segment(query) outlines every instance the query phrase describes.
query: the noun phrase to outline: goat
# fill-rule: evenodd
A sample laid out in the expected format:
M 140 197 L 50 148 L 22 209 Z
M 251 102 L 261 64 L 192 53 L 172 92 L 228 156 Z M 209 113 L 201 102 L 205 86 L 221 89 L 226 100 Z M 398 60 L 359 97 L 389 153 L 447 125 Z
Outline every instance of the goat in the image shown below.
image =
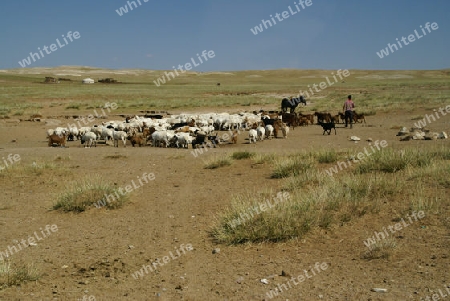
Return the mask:
M 272 135 L 273 137 L 274 131 L 274 127 L 272 125 L 268 124 L 269 125 L 266 125 L 265 129 L 266 137 L 267 139 L 271 139 Z
M 339 123 L 339 119 L 340 117 L 338 113 L 337 115 L 331 116 L 331 122 L 336 123 L 334 124 Z
M 96 148 L 96 143 L 97 137 L 95 133 L 91 132 L 88 132 L 81 136 L 81 144 L 85 144 L 86 142 L 85 148 L 90 148 L 93 144 Z
M 301 126 L 308 126 L 309 120 L 307 117 L 299 117 L 298 121 L 298 125 Z
M 330 113 L 322 112 L 315 112 L 314 115 L 318 117 L 317 118 L 318 124 L 325 122 L 329 123 L 330 121 L 331 123 L 331 115 Z
M 156 131 L 151 134 L 152 144 L 152 146 L 157 147 L 161 147 L 162 143 L 164 146 L 164 147 L 168 147 L 169 141 L 167 134 L 167 131 Z
M 128 136 L 128 140 L 129 139 L 132 146 L 133 147 L 135 147 L 136 144 L 140 146 L 139 147 L 146 144 L 146 137 L 141 133 L 134 133 L 130 136 Z
M 289 133 L 289 126 L 284 123 L 282 123 L 281 125 L 282 135 L 283 133 L 283 138 L 287 139 L 285 138 L 287 138 L 287 134 Z
M 321 122 L 319 122 L 319 125 L 321 125 L 324 131 L 323 130 L 323 135 L 325 135 L 325 131 L 326 133 L 327 131 L 329 136 L 331 133 L 331 129 L 333 129 L 334 127 L 335 133 L 336 136 L 336 128 L 334 122 L 325 123 Z
M 258 126 L 256 130 L 257 132 L 257 140 L 263 141 L 265 136 L 265 128 L 263 126 L 259 126 L 259 128 Z
M 365 118 L 364 113 L 359 114 L 355 112 L 353 112 L 353 118 L 355 123 L 359 121 L 357 120 L 363 120 L 363 121 L 360 122 L 362 123 L 364 121 L 365 124 L 366 122 Z
M 338 114 L 340 118 L 342 123 L 345 123 L 345 114 L 341 112 L 338 113 Z
M 122 140 L 124 147 L 126 147 L 127 133 L 123 131 L 113 131 L 112 134 L 113 141 L 114 145 L 114 147 L 118 147 L 119 141 L 120 140 Z
M 237 143 L 238 131 L 236 130 L 234 130 L 231 137 L 231 141 L 234 145 L 235 144 Z
M 52 144 L 56 144 L 58 146 L 65 147 L 66 141 L 66 134 L 64 133 L 60 135 L 54 134 L 50 135 L 48 138 L 48 146 L 50 147 L 54 145 Z
M 249 132 L 249 143 L 251 144 L 252 142 L 256 143 L 257 139 L 257 131 L 254 129 L 250 129 Z

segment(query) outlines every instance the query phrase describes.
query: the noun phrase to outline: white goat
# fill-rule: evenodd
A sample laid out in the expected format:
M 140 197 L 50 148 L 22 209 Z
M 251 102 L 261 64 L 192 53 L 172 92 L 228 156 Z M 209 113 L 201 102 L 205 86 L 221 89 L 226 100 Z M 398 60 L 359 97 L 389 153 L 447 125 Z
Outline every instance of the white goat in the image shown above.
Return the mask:
M 274 127 L 272 125 L 268 124 L 269 125 L 266 125 L 265 129 L 266 133 L 266 137 L 267 139 L 271 139 L 272 135 L 273 137 Z
M 151 136 L 152 142 L 152 146 L 156 147 L 156 146 L 160 147 L 163 143 L 166 148 L 168 145 L 168 141 L 167 132 L 165 131 L 155 131 Z
M 265 128 L 261 126 L 259 126 L 259 128 L 258 126 L 256 130 L 257 132 L 257 140 L 263 141 L 265 137 Z
M 97 137 L 95 133 L 91 132 L 86 132 L 81 138 L 81 144 L 85 144 L 85 148 L 90 148 L 93 144 L 96 148 L 96 143 Z
M 257 131 L 253 129 L 250 129 L 249 132 L 249 143 L 251 144 L 252 142 L 256 143 L 257 139 Z
M 118 147 L 119 141 L 120 140 L 122 140 L 124 147 L 126 147 L 127 135 L 127 133 L 123 131 L 113 131 L 112 135 L 113 137 L 114 143 L 114 147 Z

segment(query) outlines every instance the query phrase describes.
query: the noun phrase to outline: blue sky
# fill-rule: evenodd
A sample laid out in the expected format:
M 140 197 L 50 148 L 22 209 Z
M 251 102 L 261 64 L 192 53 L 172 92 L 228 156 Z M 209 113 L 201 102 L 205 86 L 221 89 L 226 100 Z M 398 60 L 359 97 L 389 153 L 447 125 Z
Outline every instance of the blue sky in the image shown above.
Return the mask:
M 261 24 L 262 19 L 270 20 L 269 16 L 288 11 L 289 5 L 295 11 L 295 4 L 300 0 L 192 0 L 188 1 L 138 0 L 134 0 L 138 7 L 131 11 L 126 0 L 93 1 L 89 0 L 49 0 L 43 1 L 16 0 L 0 2 L 0 58 L 0 69 L 21 68 L 18 62 L 28 57 L 30 53 L 53 43 L 58 39 L 64 44 L 61 36 L 69 31 L 78 31 L 81 37 L 31 63 L 28 67 L 51 67 L 63 65 L 77 65 L 117 69 L 130 68 L 169 70 L 172 66 L 189 62 L 204 50 L 213 50 L 216 56 L 192 70 L 205 71 L 258 70 L 288 68 L 305 69 L 441 69 L 450 68 L 450 0 L 421 1 L 417 0 L 380 0 L 374 1 L 352 0 L 312 0 L 312 5 L 296 13 L 255 35 L 249 30 Z M 402 37 L 412 34 L 427 22 L 436 22 L 439 28 L 381 59 L 376 53 Z M 128 12 L 121 16 L 115 11 L 124 6 L 128 6 Z

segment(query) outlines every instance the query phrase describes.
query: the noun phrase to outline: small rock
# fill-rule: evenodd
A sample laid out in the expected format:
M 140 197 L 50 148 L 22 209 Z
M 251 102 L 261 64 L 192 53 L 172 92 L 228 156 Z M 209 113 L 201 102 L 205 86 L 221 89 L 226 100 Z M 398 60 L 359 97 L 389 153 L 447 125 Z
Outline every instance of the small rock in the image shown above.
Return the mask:
M 360 141 L 361 139 L 359 137 L 355 136 L 351 136 L 350 139 L 352 141 Z
M 448 137 L 447 133 L 445 132 L 441 132 L 440 134 L 439 132 L 438 139 L 447 139 Z
M 220 248 L 216 248 L 212 250 L 212 254 L 216 254 L 220 253 Z
M 260 282 L 265 284 L 269 284 L 269 281 L 266 279 L 261 279 Z
M 371 291 L 380 293 L 384 293 L 387 292 L 387 289 L 383 288 L 372 288 Z
M 370 142 L 374 141 L 373 140 L 372 138 L 369 138 L 365 141 Z
M 286 277 L 290 277 L 290 274 L 286 272 L 283 270 L 282 269 L 281 276 Z

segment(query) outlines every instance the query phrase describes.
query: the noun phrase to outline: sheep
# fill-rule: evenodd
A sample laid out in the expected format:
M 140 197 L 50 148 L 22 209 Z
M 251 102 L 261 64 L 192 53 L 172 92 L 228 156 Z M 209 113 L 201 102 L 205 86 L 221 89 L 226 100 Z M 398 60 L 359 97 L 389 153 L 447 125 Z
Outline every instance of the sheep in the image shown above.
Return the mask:
M 120 140 L 122 140 L 124 147 L 126 147 L 127 133 L 123 131 L 113 131 L 112 134 L 113 141 L 114 145 L 114 147 L 118 147 L 119 141 Z
M 50 135 L 48 138 L 48 146 L 50 147 L 54 145 L 52 144 L 56 144 L 58 146 L 65 147 L 66 141 L 66 134 L 64 133 L 60 135 L 54 134 Z
M 249 143 L 251 144 L 252 142 L 256 143 L 257 139 L 257 131 L 254 129 L 250 129 L 249 132 Z
M 265 136 L 265 128 L 263 126 L 259 126 L 259 128 L 258 126 L 256 130 L 257 132 L 257 140 L 263 141 Z
M 272 125 L 268 124 L 269 125 L 266 125 L 265 129 L 266 137 L 267 139 L 271 139 L 272 135 L 273 137 L 274 131 L 274 127 Z
M 287 134 L 289 133 L 289 126 L 288 126 L 284 123 L 282 123 L 281 128 L 283 136 L 283 138 L 287 139 L 285 138 L 287 138 Z
M 93 144 L 96 148 L 96 143 L 97 137 L 95 133 L 91 132 L 86 132 L 81 138 L 81 144 L 85 144 L 86 142 L 85 148 L 90 148 Z

